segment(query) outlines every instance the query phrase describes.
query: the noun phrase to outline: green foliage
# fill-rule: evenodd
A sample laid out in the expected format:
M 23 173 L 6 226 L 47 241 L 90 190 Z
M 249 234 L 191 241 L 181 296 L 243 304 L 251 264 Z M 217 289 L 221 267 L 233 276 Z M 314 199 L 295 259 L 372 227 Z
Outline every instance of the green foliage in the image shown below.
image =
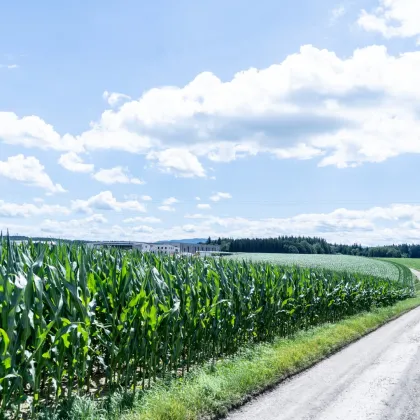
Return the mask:
M 12 244 L 7 238 L 0 241 L 0 409 L 4 414 L 30 409 L 34 415 L 40 406 L 53 406 L 82 394 L 98 395 L 105 391 L 119 389 L 125 391 L 143 389 L 161 380 L 184 375 L 193 366 L 231 354 L 250 344 L 270 340 L 277 336 L 289 336 L 299 330 L 327 322 L 334 322 L 347 316 L 379 306 L 388 306 L 413 294 L 412 278 L 406 277 L 386 279 L 364 274 L 273 265 L 264 263 L 172 256 L 158 256 L 114 249 L 99 250 L 76 245 L 62 244 L 55 246 L 39 243 Z M 94 410 L 93 405 L 81 401 L 76 407 L 87 420 Z
M 222 246 L 221 250 L 229 252 L 266 253 L 288 253 L 311 254 L 338 254 L 359 256 L 383 258 L 399 258 L 403 257 L 416 258 L 420 258 L 420 245 L 412 244 L 405 244 L 369 247 L 358 244 L 348 245 L 328 243 L 325 239 L 317 237 L 284 236 L 273 238 L 250 238 L 232 239 L 226 238 L 219 240 Z
M 404 265 L 410 268 L 420 271 L 420 258 L 396 258 L 394 259 L 390 258 L 388 259 L 382 259 L 385 261 L 389 262 L 393 262 Z
M 308 367 L 397 316 L 420 305 L 420 297 L 399 302 L 395 305 L 376 309 L 346 319 L 334 324 L 329 323 L 306 331 L 300 331 L 292 337 L 285 339 L 277 338 L 269 343 L 262 343 L 241 349 L 235 356 L 217 360 L 215 365 L 206 365 L 193 371 L 182 381 L 173 381 L 155 386 L 135 399 L 129 394 L 116 393 L 102 401 L 85 396 L 76 398 L 66 403 L 58 413 L 46 412 L 41 420 L 79 420 L 85 416 L 86 408 L 94 407 L 95 414 L 92 420 L 172 420 L 196 420 L 206 418 L 218 418 L 232 408 L 241 404 L 251 396 Z

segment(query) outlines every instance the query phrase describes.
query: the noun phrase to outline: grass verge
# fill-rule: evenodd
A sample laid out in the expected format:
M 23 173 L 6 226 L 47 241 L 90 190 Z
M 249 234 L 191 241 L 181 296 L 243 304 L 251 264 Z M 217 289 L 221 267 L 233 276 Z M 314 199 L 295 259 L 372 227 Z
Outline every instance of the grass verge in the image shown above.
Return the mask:
M 234 358 L 218 361 L 214 369 L 204 368 L 197 371 L 187 379 L 178 381 L 167 387 L 158 387 L 145 394 L 133 411 L 122 418 L 126 420 L 189 420 L 216 417 L 226 414 L 228 410 L 245 402 L 252 396 L 305 369 L 398 316 L 420 305 L 420 296 L 397 303 L 392 307 L 381 308 L 349 318 L 335 324 L 329 324 L 296 334 L 292 339 L 278 339 L 271 343 L 261 344 L 243 351 Z
M 111 419 L 128 420 L 188 420 L 218 418 L 223 417 L 230 409 L 240 406 L 252 397 L 273 386 L 290 376 L 300 372 L 395 318 L 420 305 L 420 294 L 417 297 L 400 302 L 393 306 L 379 309 L 357 315 L 334 324 L 326 324 L 307 331 L 303 331 L 288 339 L 277 339 L 270 343 L 259 344 L 245 349 L 233 357 L 218 361 L 215 365 L 197 369 L 186 378 L 172 381 L 167 384 L 157 385 L 134 400 L 130 396 L 114 394 L 105 403 L 85 398 L 76 398 L 65 410 L 65 416 L 48 414 L 44 419 L 99 420 Z
M 383 261 L 389 262 L 393 262 L 401 264 L 407 266 L 408 268 L 412 268 L 420 271 L 420 258 L 377 258 Z

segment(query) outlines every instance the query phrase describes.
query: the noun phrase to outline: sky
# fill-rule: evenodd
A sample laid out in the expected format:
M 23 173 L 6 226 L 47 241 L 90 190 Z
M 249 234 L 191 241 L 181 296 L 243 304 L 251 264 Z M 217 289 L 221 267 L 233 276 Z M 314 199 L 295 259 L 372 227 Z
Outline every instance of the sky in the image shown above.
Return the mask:
M 217 237 L 271 237 L 281 235 L 321 236 L 332 242 L 369 245 L 420 241 L 420 3 L 416 0 L 297 0 L 291 3 L 285 0 L 203 0 L 199 1 L 77 0 L 70 2 L 15 0 L 0 4 L 0 230 L 13 234 L 75 239 L 155 241 L 169 239 Z

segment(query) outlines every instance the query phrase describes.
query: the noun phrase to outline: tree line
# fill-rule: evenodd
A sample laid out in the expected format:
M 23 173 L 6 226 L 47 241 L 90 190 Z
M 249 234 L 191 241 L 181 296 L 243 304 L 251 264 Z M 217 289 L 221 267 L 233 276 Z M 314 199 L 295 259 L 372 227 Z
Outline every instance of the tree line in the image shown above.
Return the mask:
M 412 244 L 404 244 L 368 247 L 358 244 L 348 245 L 328 243 L 325 239 L 318 237 L 290 236 L 281 236 L 274 238 L 244 238 L 240 239 L 224 238 L 219 238 L 215 241 L 208 237 L 207 244 L 221 245 L 221 250 L 228 252 L 276 253 L 325 254 L 337 254 L 384 258 L 420 258 L 420 245 Z

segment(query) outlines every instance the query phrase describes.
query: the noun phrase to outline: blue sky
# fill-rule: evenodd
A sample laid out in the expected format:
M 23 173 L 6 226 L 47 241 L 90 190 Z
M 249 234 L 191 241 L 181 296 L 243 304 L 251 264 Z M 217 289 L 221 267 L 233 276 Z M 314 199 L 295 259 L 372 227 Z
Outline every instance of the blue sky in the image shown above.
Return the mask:
M 148 241 L 172 238 L 219 236 L 270 236 L 288 234 L 318 235 L 337 242 L 375 244 L 403 241 L 418 242 L 420 235 L 420 197 L 417 191 L 420 144 L 419 98 L 420 50 L 420 5 L 415 0 L 319 1 L 300 0 L 293 2 L 265 0 L 257 2 L 223 1 L 75 1 L 63 5 L 49 0 L 38 3 L 20 0 L 1 5 L 0 20 L 0 229 L 20 234 L 89 239 L 131 239 Z

